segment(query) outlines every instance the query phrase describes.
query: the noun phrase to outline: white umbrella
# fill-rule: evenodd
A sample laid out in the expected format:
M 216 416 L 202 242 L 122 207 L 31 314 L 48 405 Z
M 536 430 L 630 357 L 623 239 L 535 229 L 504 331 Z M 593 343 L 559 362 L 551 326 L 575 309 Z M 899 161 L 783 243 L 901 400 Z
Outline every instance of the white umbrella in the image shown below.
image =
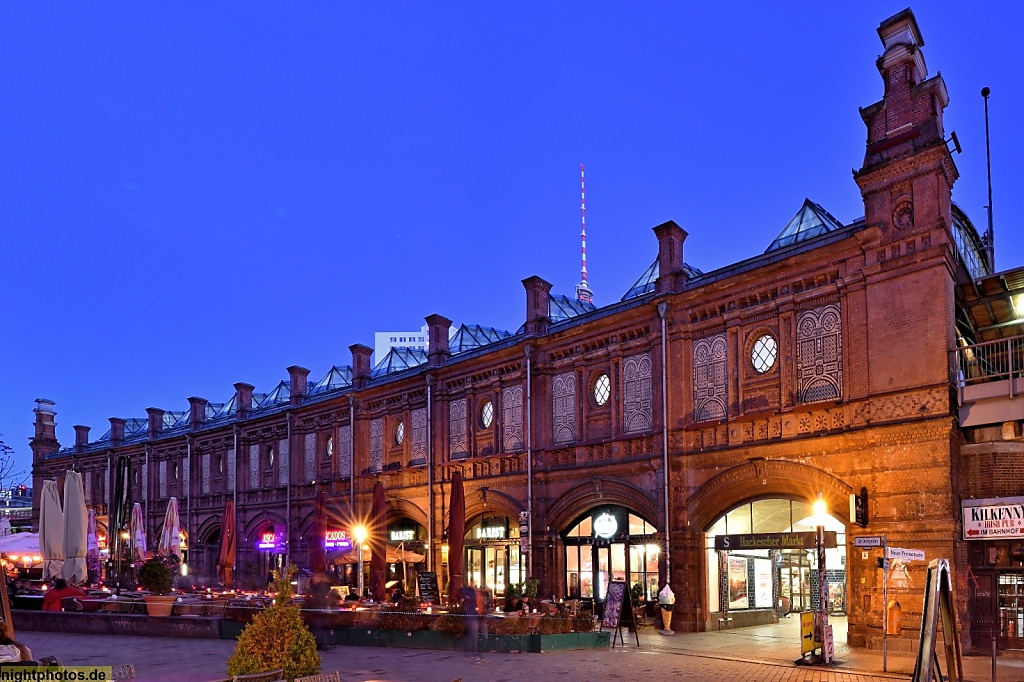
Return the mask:
M 56 481 L 46 479 L 43 483 L 41 504 L 39 541 L 41 555 L 43 559 L 43 580 L 59 576 L 64 562 L 63 531 L 63 512 Z
M 41 556 L 39 539 L 39 535 L 35 533 L 17 533 L 11 535 L 0 537 L 0 552 L 9 556 L 17 556 L 21 557 L 30 556 Z M 29 564 L 35 563 L 32 561 L 25 562 Z
M 2 517 L 4 518 L 0 518 L 0 537 L 10 536 L 12 533 L 10 521 L 7 517 Z
M 135 503 L 132 510 L 129 525 L 129 530 L 134 548 L 134 556 L 136 561 L 145 562 L 147 557 L 147 549 L 144 518 L 140 503 Z
M 68 583 L 77 584 L 84 582 L 87 577 L 87 567 L 86 558 L 88 551 L 88 512 L 85 501 L 82 477 L 80 473 L 72 470 L 65 473 L 63 545 L 65 560 L 62 570 L 62 575 Z
M 176 497 L 171 497 L 169 500 L 158 547 L 158 554 L 162 556 L 168 556 L 172 554 L 181 556 L 181 549 L 179 507 Z

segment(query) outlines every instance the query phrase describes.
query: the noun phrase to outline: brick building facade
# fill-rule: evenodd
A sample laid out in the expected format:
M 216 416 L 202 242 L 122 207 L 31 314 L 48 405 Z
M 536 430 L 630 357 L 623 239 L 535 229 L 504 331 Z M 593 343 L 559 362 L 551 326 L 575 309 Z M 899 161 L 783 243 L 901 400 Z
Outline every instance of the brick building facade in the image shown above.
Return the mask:
M 963 447 L 949 357 L 957 342 L 957 285 L 986 263 L 978 234 L 950 200 L 958 173 L 945 140 L 941 115 L 949 100 L 941 76 L 926 74 L 917 22 L 907 10 L 881 24 L 883 99 L 861 110 L 868 132 L 864 166 L 853 176 L 864 198 L 865 218 L 844 225 L 811 201 L 763 255 L 705 274 L 683 263 L 685 231 L 671 221 L 654 228 L 658 260 L 620 302 L 600 308 L 554 295 L 541 277 L 525 279 L 526 321 L 517 333 L 464 325 L 450 338 L 450 321 L 439 315 L 428 316 L 429 352 L 396 348 L 373 369 L 368 346 L 353 345 L 351 366 L 335 367 L 317 382 L 302 367 L 289 367 L 289 379 L 266 395 L 241 382 L 226 405 L 191 397 L 186 413 L 150 409 L 146 420 L 112 419 L 109 435 L 90 443 L 88 428 L 76 427 L 76 445 L 62 449 L 55 439 L 53 403 L 41 401 L 35 412 L 34 485 L 74 467 L 85 474 L 87 498 L 103 519 L 110 500 L 114 462 L 123 454 L 133 461 L 132 497 L 144 503 L 151 534 L 161 525 L 167 497 L 178 497 L 194 574 L 212 576 L 226 499 L 236 500 L 240 575 L 264 576 L 275 557 L 255 549 L 256 536 L 273 527 L 284 528 L 290 560 L 305 564 L 316 490 L 327 492 L 335 527 L 342 530 L 370 512 L 372 483 L 384 482 L 389 522 L 410 547 L 424 548 L 430 568 L 445 572 L 449 481 L 456 468 L 465 476 L 469 561 L 505 584 L 536 576 L 544 594 L 601 593 L 591 581 L 620 572 L 656 591 L 668 571 L 676 595 L 675 628 L 689 631 L 715 628 L 725 602 L 746 600 L 735 616 L 759 611 L 754 590 L 725 595 L 734 564 L 741 583 L 770 559 L 773 572 L 783 559 L 773 554 L 736 565 L 710 548 L 709 533 L 729 517 L 730 532 L 757 532 L 770 503 L 790 516 L 777 530 L 792 530 L 802 507 L 822 493 L 844 544 L 836 568 L 836 608 L 848 613 L 851 645 L 873 644 L 882 634 L 881 572 L 873 555 L 853 551 L 850 494 L 868 491 L 868 534 L 886 534 L 891 545 L 923 549 L 928 558 L 952 557 L 958 570 L 968 561 L 959 526 L 961 468 L 981 459 L 974 444 Z M 907 624 L 920 612 L 921 565 L 910 565 L 911 587 L 898 594 Z M 787 572 L 791 601 L 808 591 L 802 563 Z M 527 558 L 519 550 L 519 514 L 531 511 L 532 537 Z M 772 576 L 773 601 L 785 591 L 777 572 Z M 623 544 L 622 557 L 602 549 Z M 615 520 L 608 536 L 596 528 Z

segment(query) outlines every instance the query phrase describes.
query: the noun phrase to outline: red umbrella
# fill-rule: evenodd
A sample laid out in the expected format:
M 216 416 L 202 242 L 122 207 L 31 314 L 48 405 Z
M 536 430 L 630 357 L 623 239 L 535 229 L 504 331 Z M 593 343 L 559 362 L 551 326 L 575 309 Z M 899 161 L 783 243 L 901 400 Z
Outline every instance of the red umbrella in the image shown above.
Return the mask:
M 449 604 L 456 604 L 458 600 L 458 595 L 463 586 L 463 565 L 465 522 L 465 500 L 462 474 L 457 471 L 452 474 L 450 495 L 448 541 L 449 546 L 448 559 L 450 581 L 449 598 Z
M 234 505 L 232 500 L 228 499 L 225 505 L 223 517 L 219 552 L 217 565 L 218 575 L 225 586 L 231 586 L 233 582 L 233 572 L 235 560 L 236 549 Z
M 370 583 L 371 595 L 375 600 L 382 601 L 386 598 L 386 574 L 387 570 L 386 557 L 386 511 L 383 484 L 378 481 L 374 485 L 369 537 L 371 548 L 371 579 Z
M 309 544 L 309 563 L 310 569 L 314 574 L 326 572 L 326 551 L 325 540 L 327 521 L 327 514 L 326 495 L 322 490 L 316 493 L 312 527 L 312 532 Z

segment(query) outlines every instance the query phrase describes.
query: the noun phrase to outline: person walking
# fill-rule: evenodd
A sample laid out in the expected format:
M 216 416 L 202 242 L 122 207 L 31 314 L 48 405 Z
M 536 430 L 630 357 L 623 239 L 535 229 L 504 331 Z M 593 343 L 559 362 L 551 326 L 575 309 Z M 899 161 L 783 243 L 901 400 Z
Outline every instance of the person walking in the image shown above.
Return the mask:
M 480 660 L 478 649 L 479 621 L 478 594 L 472 583 L 467 583 L 459 592 L 459 600 L 466 621 L 466 630 L 464 648 L 467 656 L 471 655 L 476 660 Z

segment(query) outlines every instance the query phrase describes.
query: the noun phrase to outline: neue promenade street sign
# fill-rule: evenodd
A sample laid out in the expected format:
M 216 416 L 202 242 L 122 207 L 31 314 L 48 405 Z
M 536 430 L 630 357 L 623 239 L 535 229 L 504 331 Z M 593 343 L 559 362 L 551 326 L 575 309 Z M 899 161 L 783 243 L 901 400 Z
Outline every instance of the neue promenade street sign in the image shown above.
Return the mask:
M 891 559 L 899 559 L 904 562 L 911 561 L 925 561 L 925 554 L 924 550 L 906 549 L 894 547 L 886 547 L 886 558 Z

